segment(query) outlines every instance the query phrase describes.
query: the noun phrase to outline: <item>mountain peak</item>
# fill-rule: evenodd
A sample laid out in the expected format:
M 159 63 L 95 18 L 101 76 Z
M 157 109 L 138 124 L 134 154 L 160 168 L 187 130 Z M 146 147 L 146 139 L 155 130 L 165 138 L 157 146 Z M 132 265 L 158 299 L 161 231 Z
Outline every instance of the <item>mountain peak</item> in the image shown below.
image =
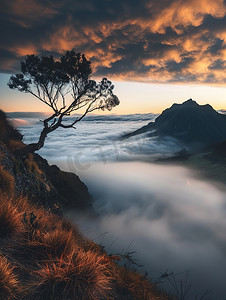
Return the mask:
M 181 109 L 189 107 L 197 108 L 202 106 L 197 103 L 197 102 L 190 98 L 190 99 L 187 100 L 180 104 L 178 103 L 174 103 L 171 107 L 166 109 L 165 111 L 167 111 L 173 109 Z
M 151 122 L 145 126 L 126 136 L 128 137 L 134 135 L 150 131 L 150 136 L 158 136 L 163 137 L 170 136 L 177 139 L 190 148 L 198 149 L 203 149 L 226 140 L 226 115 L 223 115 L 214 110 L 210 104 L 200 105 L 195 101 L 191 99 L 189 99 L 181 104 L 174 104 L 169 108 L 165 109 L 155 120 L 155 122 Z
M 189 105 L 198 106 L 199 104 L 197 102 L 190 98 L 191 99 L 189 99 L 182 103 L 182 105 Z

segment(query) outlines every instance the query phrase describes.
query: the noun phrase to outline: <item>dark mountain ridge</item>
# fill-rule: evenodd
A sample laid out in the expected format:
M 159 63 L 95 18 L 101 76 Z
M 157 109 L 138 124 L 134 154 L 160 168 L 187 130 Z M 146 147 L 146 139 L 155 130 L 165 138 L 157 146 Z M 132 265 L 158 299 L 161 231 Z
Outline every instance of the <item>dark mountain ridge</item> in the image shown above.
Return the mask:
M 139 129 L 131 133 L 124 135 L 123 138 L 128 138 L 132 136 L 146 132 L 151 136 L 158 136 L 162 137 L 166 136 L 170 136 L 175 138 L 182 142 L 191 149 L 201 149 L 212 146 L 225 140 L 226 140 L 226 115 L 218 113 L 209 104 L 201 105 L 191 99 L 190 99 L 181 104 L 175 104 L 163 111 L 161 115 L 158 116 L 154 122 L 151 122 Z

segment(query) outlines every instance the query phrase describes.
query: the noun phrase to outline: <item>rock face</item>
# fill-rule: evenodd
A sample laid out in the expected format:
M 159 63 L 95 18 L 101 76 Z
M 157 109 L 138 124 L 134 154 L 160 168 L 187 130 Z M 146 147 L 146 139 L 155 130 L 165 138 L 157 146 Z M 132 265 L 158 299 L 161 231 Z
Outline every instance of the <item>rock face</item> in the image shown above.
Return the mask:
M 91 208 L 91 198 L 88 192 L 88 188 L 80 181 L 79 177 L 72 173 L 63 172 L 56 166 L 50 166 L 47 161 L 37 154 L 30 154 L 25 157 L 23 157 L 15 152 L 19 147 L 23 147 L 22 136 L 7 119 L 5 113 L 0 110 L 0 191 L 8 195 L 26 196 L 34 203 L 45 207 L 60 214 L 60 208 L 81 209 L 87 209 Z
M 84 209 L 91 207 L 91 197 L 88 192 L 88 188 L 86 186 L 79 178 L 76 174 L 69 172 L 65 172 L 61 170 L 55 165 L 49 166 L 48 162 L 40 156 L 36 154 L 35 156 L 35 160 L 51 184 L 54 189 L 56 194 L 56 198 L 58 203 L 65 208 L 69 208 Z
M 163 111 L 161 115 L 156 118 L 155 122 L 151 122 L 147 125 L 135 131 L 124 136 L 125 138 L 146 132 L 148 132 L 150 136 L 171 136 L 179 140 L 192 148 L 203 148 L 211 146 L 226 140 L 226 115 L 221 114 L 216 111 L 209 105 L 200 105 L 191 99 L 190 99 L 181 104 L 174 104 L 169 108 Z

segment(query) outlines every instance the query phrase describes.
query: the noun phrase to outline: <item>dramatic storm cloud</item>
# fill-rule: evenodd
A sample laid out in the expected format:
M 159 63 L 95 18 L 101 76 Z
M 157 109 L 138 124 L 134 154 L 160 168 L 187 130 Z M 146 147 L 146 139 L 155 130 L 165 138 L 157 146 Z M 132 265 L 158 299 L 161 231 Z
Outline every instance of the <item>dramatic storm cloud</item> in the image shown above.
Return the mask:
M 25 55 L 34 53 L 38 54 L 61 53 L 66 50 L 74 48 L 78 51 L 86 53 L 93 63 L 94 72 L 97 76 L 108 75 L 114 78 L 126 80 L 134 80 L 152 82 L 187 82 L 225 84 L 226 78 L 224 70 L 226 53 L 226 8 L 225 1 L 221 0 L 212 1 L 208 0 L 197 1 L 193 0 L 166 0 L 162 1 L 150 0 L 137 1 L 133 0 L 80 1 L 76 0 L 55 1 L 41 0 L 33 0 L 28 2 L 24 0 L 15 0 L 9 1 L 3 0 L 0 10 L 1 33 L 0 60 L 0 67 L 3 72 L 11 72 L 18 67 L 18 63 Z

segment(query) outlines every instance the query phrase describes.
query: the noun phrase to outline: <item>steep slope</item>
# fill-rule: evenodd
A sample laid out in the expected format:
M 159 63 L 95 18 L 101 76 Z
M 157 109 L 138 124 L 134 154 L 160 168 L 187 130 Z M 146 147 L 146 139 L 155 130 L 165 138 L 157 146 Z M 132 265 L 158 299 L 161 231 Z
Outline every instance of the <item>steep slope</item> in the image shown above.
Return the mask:
M 172 299 L 156 289 L 156 285 L 151 283 L 145 276 L 131 269 L 116 264 L 121 258 L 117 255 L 109 255 L 103 248 L 92 241 L 84 237 L 78 228 L 65 219 L 56 215 L 45 209 L 31 204 L 27 198 L 8 198 L 0 195 L 0 299 L 9 300 L 48 300 L 52 299 L 59 300 L 95 300 L 99 299 L 106 300 L 163 300 Z
M 171 136 L 179 140 L 192 148 L 198 149 L 214 145 L 223 141 L 226 139 L 226 115 L 221 114 L 216 111 L 209 105 L 200 105 L 191 99 L 190 99 L 181 104 L 174 104 L 169 108 L 163 111 L 161 115 L 156 118 L 155 122 L 152 122 L 145 126 L 135 131 L 124 136 L 125 138 L 146 132 L 148 132 L 150 136 Z
M 4 112 L 0 111 L 0 189 L 12 194 L 18 195 L 28 196 L 31 201 L 36 204 L 42 205 L 60 213 L 60 207 L 86 209 L 91 208 L 91 198 L 88 192 L 88 188 L 80 180 L 75 174 L 63 172 L 56 166 L 50 166 L 47 161 L 37 154 L 30 154 L 24 157 L 19 154 L 17 150 L 24 146 L 22 139 L 22 135 L 17 131 L 6 117 Z

